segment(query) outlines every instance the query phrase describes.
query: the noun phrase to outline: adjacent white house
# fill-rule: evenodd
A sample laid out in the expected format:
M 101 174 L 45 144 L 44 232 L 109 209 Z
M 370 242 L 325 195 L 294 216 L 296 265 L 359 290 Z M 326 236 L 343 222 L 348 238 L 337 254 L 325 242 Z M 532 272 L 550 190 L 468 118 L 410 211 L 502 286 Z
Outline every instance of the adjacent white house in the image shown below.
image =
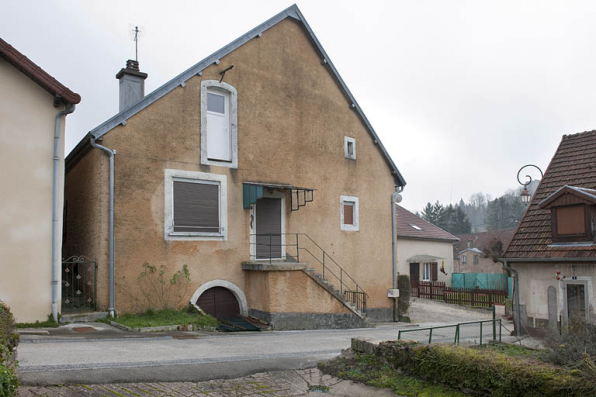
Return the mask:
M 446 286 L 451 286 L 451 274 L 453 270 L 453 244 L 459 241 L 457 237 L 415 215 L 397 204 L 396 206 L 397 265 L 399 274 L 409 274 L 411 282 L 428 281 L 444 282 Z

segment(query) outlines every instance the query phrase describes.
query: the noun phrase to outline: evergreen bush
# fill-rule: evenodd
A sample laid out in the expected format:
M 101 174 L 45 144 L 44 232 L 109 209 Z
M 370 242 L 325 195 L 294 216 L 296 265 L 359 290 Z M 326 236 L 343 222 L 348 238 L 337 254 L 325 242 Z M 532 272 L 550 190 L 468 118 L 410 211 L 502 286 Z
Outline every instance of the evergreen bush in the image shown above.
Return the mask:
M 16 375 L 17 369 L 16 351 L 19 341 L 19 336 L 15 330 L 15 323 L 14 318 L 8 306 L 4 303 L 0 301 L 0 397 L 11 397 L 15 395 L 18 387 L 18 380 Z
M 398 308 L 399 318 L 404 317 L 408 311 L 410 305 L 411 289 L 410 283 L 410 279 L 408 275 L 398 275 L 398 287 L 400 295 L 398 299 Z

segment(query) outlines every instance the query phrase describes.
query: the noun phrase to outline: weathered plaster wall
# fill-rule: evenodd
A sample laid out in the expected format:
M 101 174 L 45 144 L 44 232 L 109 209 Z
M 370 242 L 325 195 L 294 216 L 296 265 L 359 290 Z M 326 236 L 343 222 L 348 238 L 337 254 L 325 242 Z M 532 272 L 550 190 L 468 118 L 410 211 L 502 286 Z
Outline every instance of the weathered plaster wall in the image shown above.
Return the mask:
M 91 149 L 74 167 L 67 169 L 65 192 L 66 207 L 64 227 L 63 255 L 65 259 L 74 256 L 84 256 L 97 263 L 97 310 L 104 311 L 109 307 L 109 292 L 108 243 L 109 199 L 109 157 L 97 149 Z
M 246 278 L 246 292 L 249 297 L 249 307 L 258 310 L 271 313 L 352 313 L 348 309 L 306 274 L 302 271 L 271 271 L 265 272 L 249 271 Z
M 279 182 L 316 189 L 313 202 L 295 212 L 290 212 L 288 199 L 286 205 L 286 232 L 306 232 L 325 249 L 370 295 L 368 302 L 370 308 L 391 307 L 386 291 L 392 283 L 390 196 L 394 190 L 394 182 L 388 167 L 378 148 L 315 51 L 301 27 L 295 21 L 287 19 L 222 59 L 220 65 L 209 66 L 201 76 L 196 76 L 128 120 L 126 126 L 118 126 L 104 137 L 104 145 L 116 150 L 116 206 L 115 211 L 117 280 L 129 280 L 129 287 L 118 286 L 116 292 L 117 309 L 123 311 L 133 310 L 133 303 L 123 298 L 130 292 L 139 294 L 134 282 L 145 262 L 165 266 L 167 276 L 187 264 L 191 272 L 192 286 L 189 296 L 203 283 L 216 279 L 225 279 L 246 290 L 246 275 L 241 269 L 241 262 L 249 260 L 249 211 L 242 208 L 242 181 Z M 227 176 L 228 191 L 228 241 L 165 241 L 164 236 L 164 172 L 165 168 L 215 173 Z M 238 169 L 200 165 L 200 88 L 202 79 L 220 79 L 219 71 L 233 64 L 235 68 L 226 74 L 225 81 L 238 90 Z M 360 232 L 340 231 L 340 195 L 358 196 L 360 204 Z M 345 135 L 356 138 L 358 159 L 354 161 L 344 158 L 344 139 Z M 259 305 L 250 292 L 246 297 L 255 307 Z
M 52 176 L 55 115 L 65 107 L 53 108 L 53 96 L 0 57 L 0 86 L 3 93 L 11 93 L 0 96 L 0 145 L 2 152 L 0 159 L 0 186 L 4 187 L 0 191 L 0 225 L 0 299 L 9 304 L 18 322 L 28 322 L 47 319 L 52 310 Z M 63 196 L 64 117 L 61 126 L 60 168 L 58 185 L 59 195 L 59 208 L 62 208 Z M 62 211 L 59 211 L 59 232 L 61 237 Z M 61 253 L 59 248 L 56 257 L 60 258 Z
M 450 242 L 397 238 L 397 249 L 398 271 L 401 274 L 410 275 L 410 266 L 408 260 L 417 255 L 429 255 L 438 257 L 443 259 L 437 260 L 438 266 L 438 282 L 445 282 L 449 287 L 451 284 L 451 275 L 453 272 L 453 244 Z M 423 280 L 423 265 L 421 262 L 419 267 L 420 275 L 419 280 Z M 443 274 L 440 270 L 443 262 L 444 262 L 446 274 Z
M 519 272 L 519 279 L 520 305 L 525 306 L 530 327 L 534 326 L 538 329 L 540 324 L 549 319 L 548 296 L 548 288 L 552 285 L 555 289 L 557 298 L 556 317 L 558 322 L 560 315 L 565 324 L 565 297 L 567 293 L 566 287 L 567 283 L 585 283 L 588 296 L 588 303 L 589 317 L 592 322 L 596 322 L 595 306 L 596 302 L 595 297 L 594 280 L 596 280 L 596 269 L 593 264 L 579 263 L 515 263 L 511 266 Z M 556 279 L 556 271 L 560 271 L 561 280 Z

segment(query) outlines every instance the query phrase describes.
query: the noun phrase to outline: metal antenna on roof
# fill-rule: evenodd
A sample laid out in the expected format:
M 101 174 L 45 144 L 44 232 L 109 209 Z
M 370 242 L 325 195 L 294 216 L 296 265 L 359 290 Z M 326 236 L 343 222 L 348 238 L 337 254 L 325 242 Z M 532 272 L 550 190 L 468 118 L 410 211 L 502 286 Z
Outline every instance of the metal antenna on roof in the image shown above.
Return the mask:
M 139 26 L 135 26 L 134 31 L 133 29 L 134 34 L 135 48 L 135 61 L 139 62 L 138 61 L 138 39 L 140 31 L 138 27 Z

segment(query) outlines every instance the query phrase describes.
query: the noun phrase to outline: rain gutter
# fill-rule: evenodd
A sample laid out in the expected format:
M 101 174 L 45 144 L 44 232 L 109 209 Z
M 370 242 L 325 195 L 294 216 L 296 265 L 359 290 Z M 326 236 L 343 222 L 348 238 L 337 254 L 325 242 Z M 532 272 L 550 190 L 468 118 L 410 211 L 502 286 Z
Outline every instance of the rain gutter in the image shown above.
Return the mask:
M 59 163 L 61 118 L 74 112 L 76 105 L 68 103 L 65 108 L 56 114 L 55 119 L 54 144 L 53 151 L 53 161 L 52 204 L 52 294 L 52 316 L 54 321 L 58 322 L 58 314 L 59 284 L 61 268 L 60 267 L 60 257 L 58 245 L 59 223 L 59 200 L 58 181 Z M 59 100 L 58 95 L 55 100 Z
M 116 154 L 116 151 L 96 143 L 97 138 L 91 136 L 90 142 L 93 147 L 103 150 L 108 154 L 109 158 L 109 306 L 108 310 L 110 316 L 114 316 L 115 309 L 114 282 L 114 256 L 115 251 L 114 236 L 114 158 Z
M 392 271 L 393 289 L 397 289 L 396 256 L 396 216 L 396 209 L 395 207 L 398 200 L 399 194 L 403 190 L 403 186 L 396 186 L 395 190 L 392 194 L 391 198 L 392 220 Z M 397 298 L 393 298 L 393 321 L 396 322 L 398 321 L 397 310 Z

